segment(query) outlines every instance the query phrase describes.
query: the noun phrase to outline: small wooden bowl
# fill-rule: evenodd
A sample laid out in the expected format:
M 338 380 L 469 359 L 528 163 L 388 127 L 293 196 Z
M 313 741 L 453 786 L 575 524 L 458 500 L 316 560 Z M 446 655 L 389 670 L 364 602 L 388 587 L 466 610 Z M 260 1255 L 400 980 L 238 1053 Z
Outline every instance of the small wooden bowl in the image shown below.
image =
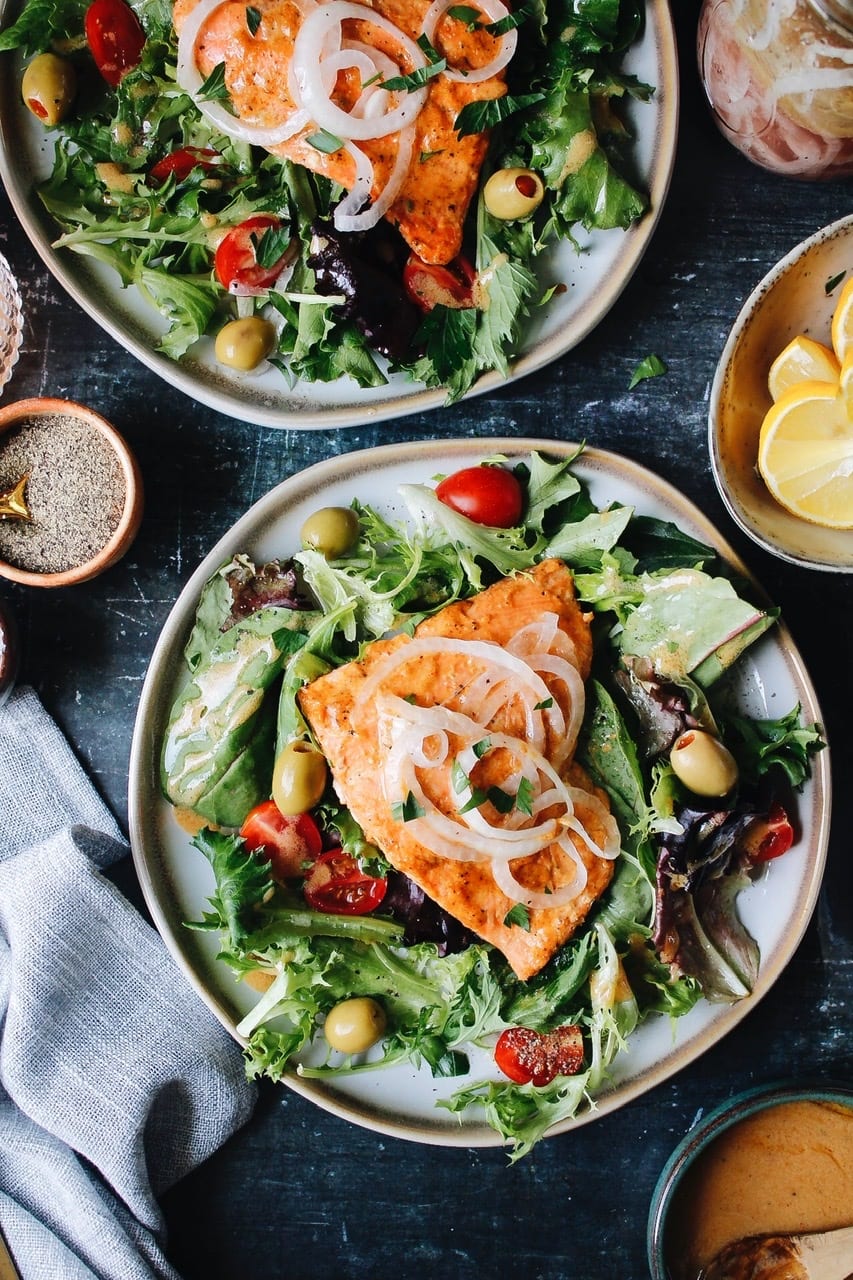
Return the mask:
M 58 398 L 39 397 L 18 401 L 0 409 L 0 435 L 26 422 L 42 417 L 63 417 L 76 419 L 99 433 L 115 453 L 124 482 L 125 498 L 122 513 L 117 526 L 107 541 L 93 557 L 84 562 L 58 572 L 41 572 L 23 569 L 0 559 L 0 576 L 23 585 L 43 587 L 66 587 L 90 580 L 118 562 L 131 546 L 140 525 L 144 503 L 142 478 L 138 463 L 126 442 L 114 427 L 98 413 L 88 407 L 72 401 Z

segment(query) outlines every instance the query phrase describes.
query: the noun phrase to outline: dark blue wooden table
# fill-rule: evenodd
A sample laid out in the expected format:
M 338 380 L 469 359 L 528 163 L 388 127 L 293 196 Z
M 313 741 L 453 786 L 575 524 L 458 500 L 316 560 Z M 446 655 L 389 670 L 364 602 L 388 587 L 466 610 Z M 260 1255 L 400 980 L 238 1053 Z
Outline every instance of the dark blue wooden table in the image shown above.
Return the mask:
M 682 78 L 682 113 L 675 175 L 657 231 L 639 269 L 610 314 L 582 344 L 546 370 L 469 402 L 375 426 L 326 432 L 262 428 L 216 414 L 169 387 L 122 349 L 62 292 L 34 252 L 0 192 L 0 247 L 20 281 L 27 315 L 22 355 L 3 400 L 43 394 L 66 396 L 95 406 L 125 434 L 140 459 L 148 495 L 144 523 L 129 556 L 100 579 L 62 593 L 0 585 L 0 598 L 16 613 L 24 640 L 23 678 L 34 685 L 120 821 L 126 822 L 128 756 L 138 696 L 155 639 L 181 587 L 205 552 L 249 505 L 277 483 L 317 460 L 386 442 L 453 436 L 515 436 L 579 440 L 624 454 L 669 478 L 714 520 L 780 606 L 814 680 L 833 747 L 835 802 L 827 871 L 818 911 L 785 973 L 746 1019 L 708 1054 L 665 1084 L 612 1114 L 542 1144 L 515 1167 L 499 1149 L 467 1150 L 415 1145 L 352 1126 L 280 1087 L 262 1087 L 254 1119 L 212 1159 L 164 1198 L 171 1256 L 187 1280 L 295 1280 L 350 1276 L 397 1280 L 426 1276 L 476 1280 L 513 1273 L 531 1280 L 637 1280 L 646 1274 L 645 1222 L 655 1181 L 670 1151 L 698 1115 L 748 1086 L 784 1077 L 853 1078 L 853 856 L 849 734 L 853 717 L 853 576 L 806 571 L 771 558 L 741 536 L 727 515 L 713 483 L 706 442 L 708 389 L 730 325 L 754 284 L 795 243 L 853 208 L 853 180 L 811 186 L 754 169 L 719 137 L 706 111 L 694 64 L 696 0 L 675 0 Z M 652 351 L 666 362 L 668 373 L 628 390 L 631 372 Z M 140 900 L 129 860 L 119 876 L 127 893 Z

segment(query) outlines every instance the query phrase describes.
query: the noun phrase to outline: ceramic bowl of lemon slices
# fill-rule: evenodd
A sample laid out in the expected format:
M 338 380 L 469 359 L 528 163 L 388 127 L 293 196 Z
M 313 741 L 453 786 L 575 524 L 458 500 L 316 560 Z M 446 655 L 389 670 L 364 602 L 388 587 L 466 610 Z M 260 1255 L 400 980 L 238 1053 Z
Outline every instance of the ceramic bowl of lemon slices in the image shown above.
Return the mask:
M 746 301 L 729 335 L 712 385 L 709 418 L 709 445 L 715 480 L 730 514 L 747 535 L 769 552 L 804 567 L 837 572 L 853 572 L 853 214 L 822 229 L 793 249 L 765 276 Z

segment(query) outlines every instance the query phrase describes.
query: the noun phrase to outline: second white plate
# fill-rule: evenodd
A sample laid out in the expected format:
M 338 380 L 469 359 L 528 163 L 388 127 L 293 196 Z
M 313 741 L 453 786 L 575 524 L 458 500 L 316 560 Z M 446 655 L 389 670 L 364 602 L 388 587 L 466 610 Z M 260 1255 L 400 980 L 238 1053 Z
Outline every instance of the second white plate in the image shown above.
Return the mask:
M 49 136 L 20 100 L 20 70 L 11 55 L 0 53 L 0 174 L 14 209 L 31 242 L 59 283 L 118 343 L 172 385 L 202 404 L 241 420 L 267 426 L 312 429 L 362 425 L 439 407 L 447 398 L 442 390 L 428 390 L 395 374 L 383 388 L 362 389 L 345 377 L 330 383 L 298 383 L 291 391 L 277 370 L 251 377 L 232 374 L 215 361 L 211 339 L 203 339 L 178 363 L 155 350 L 165 325 L 132 289 L 123 289 L 112 269 L 92 259 L 50 247 L 58 230 L 40 203 L 35 187 L 52 172 L 53 146 Z M 564 282 L 567 288 L 531 316 L 523 347 L 509 374 L 512 381 L 539 369 L 570 351 L 599 323 L 617 301 L 645 253 L 664 206 L 675 156 L 679 103 L 677 50 L 668 0 L 648 0 L 644 34 L 625 59 L 625 70 L 656 89 L 650 102 L 632 104 L 633 164 L 651 199 L 649 212 L 627 231 L 579 232 L 580 254 L 564 242 L 542 256 L 549 282 Z M 481 394 L 503 383 L 500 373 L 484 374 L 470 394 Z M 0 30 L 9 24 L 17 8 L 17 0 L 0 0 Z

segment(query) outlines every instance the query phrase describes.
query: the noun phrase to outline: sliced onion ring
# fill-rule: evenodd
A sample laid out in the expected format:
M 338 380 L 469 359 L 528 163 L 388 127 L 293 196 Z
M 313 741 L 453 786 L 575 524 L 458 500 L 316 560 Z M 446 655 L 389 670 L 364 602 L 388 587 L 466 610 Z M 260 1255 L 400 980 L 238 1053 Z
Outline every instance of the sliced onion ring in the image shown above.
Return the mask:
M 466 70 L 458 70 L 448 66 L 444 73 L 450 79 L 471 84 L 480 83 L 495 76 L 508 65 L 515 52 L 518 38 L 517 29 L 513 28 L 499 38 L 500 44 L 495 57 L 482 67 Z M 435 0 L 423 19 L 423 31 L 431 45 L 435 46 L 435 33 L 441 18 L 448 9 L 454 5 L 455 0 Z M 508 16 L 510 11 L 501 0 L 474 0 L 476 7 L 486 14 L 491 22 L 496 22 Z
M 427 88 L 423 86 L 400 95 L 388 93 L 389 107 L 381 116 L 365 119 L 343 109 L 333 102 L 323 74 L 323 56 L 331 32 L 334 36 L 335 52 L 341 48 L 343 22 L 350 19 L 366 22 L 387 34 L 403 52 L 415 71 L 427 65 L 425 56 L 419 46 L 384 15 L 352 0 L 330 0 L 311 12 L 303 22 L 296 37 L 292 62 L 294 84 L 299 94 L 298 106 L 308 112 L 317 125 L 337 137 L 351 141 L 363 141 L 387 136 L 400 131 L 416 119 L 426 100 Z
M 199 110 L 224 134 L 237 140 L 269 149 L 295 135 L 311 122 L 307 112 L 298 109 L 285 123 L 274 126 L 259 125 L 233 115 L 220 103 L 198 99 L 198 92 L 204 82 L 196 62 L 196 45 L 200 32 L 209 18 L 226 0 L 199 0 L 184 21 L 179 35 L 176 79 L 180 88 L 192 97 Z

